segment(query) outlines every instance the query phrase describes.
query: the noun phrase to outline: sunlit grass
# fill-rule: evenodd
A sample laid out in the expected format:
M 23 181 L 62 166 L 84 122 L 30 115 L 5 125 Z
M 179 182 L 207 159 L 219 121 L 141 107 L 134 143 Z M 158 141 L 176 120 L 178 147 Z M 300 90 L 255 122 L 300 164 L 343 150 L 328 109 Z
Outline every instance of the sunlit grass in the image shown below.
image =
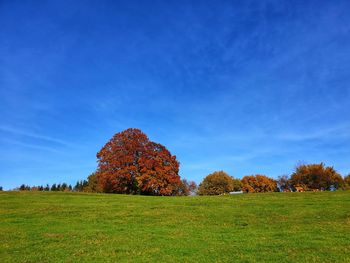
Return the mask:
M 350 191 L 339 192 L 248 194 L 231 196 L 197 197 L 155 197 L 97 194 L 21 192 L 0 192 L 0 254 L 1 262 L 132 262 L 240 262 L 272 261 L 289 262 L 350 262 Z

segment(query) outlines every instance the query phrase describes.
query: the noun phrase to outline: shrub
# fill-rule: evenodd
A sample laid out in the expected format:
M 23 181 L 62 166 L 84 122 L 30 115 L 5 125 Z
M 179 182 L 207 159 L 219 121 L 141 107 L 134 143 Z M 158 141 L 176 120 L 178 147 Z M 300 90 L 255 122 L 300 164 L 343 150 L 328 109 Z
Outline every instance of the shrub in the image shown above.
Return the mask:
M 337 189 L 341 187 L 344 183 L 342 176 L 336 172 L 336 170 L 332 167 L 326 167 L 323 162 L 319 164 L 302 164 L 296 167 L 295 172 L 291 176 L 291 181 L 294 186 L 303 186 L 307 190 L 319 189 L 322 190 L 329 190 L 331 186 L 335 187 Z
M 246 176 L 242 178 L 242 190 L 245 192 L 253 193 L 262 192 L 272 192 L 277 191 L 277 183 L 275 180 L 264 175 L 258 175 L 260 174 L 256 175 Z
M 207 175 L 199 186 L 198 193 L 200 195 L 217 195 L 221 194 L 228 193 L 235 190 L 235 186 L 238 187 L 236 182 L 233 178 L 223 171 L 217 171 L 213 173 L 208 175 Z

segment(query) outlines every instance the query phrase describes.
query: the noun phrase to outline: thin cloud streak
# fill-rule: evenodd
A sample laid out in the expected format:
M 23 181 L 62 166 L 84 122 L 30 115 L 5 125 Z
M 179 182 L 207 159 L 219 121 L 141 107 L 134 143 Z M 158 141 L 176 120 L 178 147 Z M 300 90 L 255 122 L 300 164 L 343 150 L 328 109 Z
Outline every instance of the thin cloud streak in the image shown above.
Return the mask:
M 64 154 L 65 154 L 64 151 L 60 150 L 58 150 L 54 147 L 47 146 L 43 146 L 36 144 L 24 143 L 20 141 L 8 139 L 4 139 L 6 140 L 1 140 L 4 142 L 10 144 L 28 148 L 35 150 L 42 150 L 55 153 Z
M 36 133 L 30 132 L 16 128 L 15 128 L 8 126 L 0 126 L 0 130 L 4 132 L 11 133 L 16 135 L 20 135 L 28 137 L 35 139 L 43 140 L 45 141 L 54 143 L 59 144 L 63 146 L 70 146 L 72 145 L 66 142 L 66 141 L 55 138 L 48 136 L 43 135 Z

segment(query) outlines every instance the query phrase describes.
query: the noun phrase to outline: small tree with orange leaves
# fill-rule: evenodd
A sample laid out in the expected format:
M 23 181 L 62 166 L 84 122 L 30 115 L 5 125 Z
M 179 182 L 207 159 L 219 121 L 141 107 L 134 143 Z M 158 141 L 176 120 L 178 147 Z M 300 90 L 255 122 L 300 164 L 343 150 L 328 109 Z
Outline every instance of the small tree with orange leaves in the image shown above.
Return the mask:
M 201 184 L 199 185 L 198 192 L 199 195 L 216 195 L 225 194 L 239 189 L 235 189 L 236 185 L 237 186 L 233 178 L 223 171 L 217 171 L 213 173 L 206 176 L 203 180 Z
M 96 174 L 99 183 L 104 192 L 134 194 L 157 195 L 174 195 L 181 182 L 179 174 L 179 163 L 176 159 L 163 145 L 150 141 L 146 135 L 140 130 L 131 128 L 122 132 L 115 134 L 109 142 L 97 153 L 98 163 L 98 167 Z
M 243 177 L 241 181 L 242 183 L 242 190 L 245 192 L 253 193 L 258 192 L 273 192 L 277 190 L 277 182 L 271 178 L 268 177 L 264 175 L 261 175 L 257 174 L 259 175 L 255 175 L 247 176 Z
M 332 167 L 326 167 L 324 163 L 321 162 L 320 164 L 303 164 L 299 165 L 295 168 L 295 172 L 291 176 L 291 181 L 294 186 L 303 186 L 304 190 L 313 190 L 317 189 L 324 190 L 329 190 L 332 186 L 337 189 L 344 185 L 344 181 L 341 175 Z

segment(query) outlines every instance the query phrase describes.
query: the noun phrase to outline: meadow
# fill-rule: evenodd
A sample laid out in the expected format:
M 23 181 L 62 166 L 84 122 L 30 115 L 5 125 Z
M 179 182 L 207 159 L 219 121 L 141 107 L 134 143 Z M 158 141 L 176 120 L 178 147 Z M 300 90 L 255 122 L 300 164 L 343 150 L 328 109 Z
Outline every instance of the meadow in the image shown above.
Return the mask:
M 350 262 L 350 191 L 327 192 L 246 194 L 240 195 L 181 197 L 160 197 L 80 193 L 24 192 L 0 192 L 0 262 L 229 262 Z

